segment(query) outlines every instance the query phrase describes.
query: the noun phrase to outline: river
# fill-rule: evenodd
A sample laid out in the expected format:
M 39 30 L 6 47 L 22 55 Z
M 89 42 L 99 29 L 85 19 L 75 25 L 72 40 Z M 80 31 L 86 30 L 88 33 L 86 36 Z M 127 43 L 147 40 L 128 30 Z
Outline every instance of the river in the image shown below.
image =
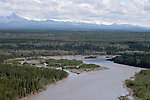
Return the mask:
M 104 67 L 106 67 L 109 69 L 97 71 L 85 73 L 79 75 L 71 73 L 69 75 L 67 79 L 61 82 L 56 83 L 55 85 L 51 86 L 45 90 L 35 95 L 32 95 L 25 98 L 22 100 L 118 100 L 118 97 L 125 95 L 129 92 L 123 86 L 123 84 L 124 80 L 128 79 L 136 74 L 134 73 L 137 72 L 141 70 L 142 69 L 130 66 L 118 64 L 105 60 L 105 58 L 101 57 L 100 58 L 92 59 L 85 60 L 79 57 L 73 57 L 76 59 L 80 59 L 84 61 L 84 63 L 92 63 L 97 64 Z M 73 58 L 68 58 L 71 59 Z

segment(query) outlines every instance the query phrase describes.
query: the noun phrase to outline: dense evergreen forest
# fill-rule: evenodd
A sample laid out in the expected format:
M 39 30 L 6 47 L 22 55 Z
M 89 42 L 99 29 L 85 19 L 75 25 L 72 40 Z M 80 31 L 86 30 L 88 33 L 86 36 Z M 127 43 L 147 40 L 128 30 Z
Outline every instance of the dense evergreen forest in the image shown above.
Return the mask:
M 63 79 L 67 77 L 68 75 L 68 73 L 62 70 L 51 69 L 45 68 L 39 68 L 27 65 L 19 65 L 18 61 L 20 60 L 15 60 L 11 61 L 11 64 L 8 63 L 8 61 L 3 64 L 5 60 L 9 59 L 10 58 L 15 58 L 12 55 L 6 54 L 7 55 L 1 54 L 0 59 L 0 100 L 16 100 L 17 98 L 21 98 L 26 96 L 32 93 L 34 94 L 35 93 L 41 91 L 41 90 L 46 88 L 45 86 L 49 84 L 51 84 L 58 81 Z
M 29 30 L 31 31 L 15 30 L 1 30 L 0 33 L 0 54 L 6 55 L 14 57 L 20 57 L 37 56 L 64 55 L 86 55 L 93 54 L 91 55 L 103 54 L 101 55 L 110 54 L 114 54 L 135 53 L 142 53 L 144 52 L 149 53 L 150 49 L 150 33 L 138 32 L 94 32 L 88 31 L 90 32 L 80 31 L 37 31 Z
M 68 74 L 65 71 L 52 69 L 44 68 L 40 68 L 28 66 L 22 66 L 12 65 L 4 64 L 0 64 L 0 100 L 16 100 L 14 99 L 19 98 L 27 96 L 29 94 L 37 92 L 41 90 L 42 89 L 44 89 L 45 85 L 56 82 L 63 79 L 64 78 L 66 78 Z
M 131 55 L 127 54 L 123 54 L 125 55 L 118 56 L 112 59 L 115 63 L 125 64 L 128 65 L 140 67 L 145 68 L 150 68 L 150 54 L 129 54 Z

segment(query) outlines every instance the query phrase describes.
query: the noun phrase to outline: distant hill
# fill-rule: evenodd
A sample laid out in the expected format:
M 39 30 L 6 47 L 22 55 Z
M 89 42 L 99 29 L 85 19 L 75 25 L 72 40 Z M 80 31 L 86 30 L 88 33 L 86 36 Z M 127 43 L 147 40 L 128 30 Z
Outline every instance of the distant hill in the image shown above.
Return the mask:
M 136 26 L 125 24 L 116 24 L 108 25 L 100 24 L 102 25 L 94 24 L 85 23 L 77 22 L 79 23 L 75 22 L 71 22 L 67 21 L 69 22 L 57 21 L 50 20 L 40 21 L 32 20 L 28 20 L 19 16 L 14 13 L 12 15 L 8 16 L 0 16 L 0 29 L 38 29 L 45 30 L 43 29 L 48 30 L 83 30 L 87 31 L 91 30 L 100 31 L 113 31 L 111 30 L 116 31 L 149 31 L 150 33 L 150 28 L 140 27 L 141 26 Z

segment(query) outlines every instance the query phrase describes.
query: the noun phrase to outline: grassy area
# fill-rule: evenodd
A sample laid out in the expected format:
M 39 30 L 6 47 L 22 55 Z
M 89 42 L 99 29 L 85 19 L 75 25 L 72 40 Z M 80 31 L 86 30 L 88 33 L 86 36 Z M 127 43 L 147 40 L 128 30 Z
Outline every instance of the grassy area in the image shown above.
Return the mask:
M 72 72 L 79 74 L 83 72 L 87 72 L 100 70 L 107 69 L 105 67 L 101 67 L 101 66 L 94 64 L 82 64 L 76 67 L 67 67 L 66 69 Z
M 62 59 L 57 60 L 55 59 L 48 59 L 44 62 L 47 63 L 49 67 L 69 67 L 67 66 L 75 67 L 83 63 L 83 61 L 72 59 L 74 60 Z
M 84 64 L 83 61 L 79 60 L 71 59 L 73 60 L 63 59 L 58 59 L 60 60 L 52 59 L 47 59 L 43 62 L 40 63 L 47 63 L 48 65 L 48 67 L 52 68 L 63 67 L 61 68 L 66 69 L 72 72 L 80 74 L 80 73 L 85 72 L 93 71 L 105 69 L 104 67 L 100 67 L 99 65 L 91 64 Z

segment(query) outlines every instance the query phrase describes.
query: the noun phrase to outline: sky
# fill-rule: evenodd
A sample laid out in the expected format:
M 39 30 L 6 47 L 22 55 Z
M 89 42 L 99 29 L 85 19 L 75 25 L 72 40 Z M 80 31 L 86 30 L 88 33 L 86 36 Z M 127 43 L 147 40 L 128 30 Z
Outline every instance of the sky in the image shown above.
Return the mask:
M 7 16 L 13 14 L 11 13 L 15 13 L 20 16 L 25 18 L 32 19 L 43 20 L 47 19 L 48 20 L 52 19 L 58 21 L 63 21 L 82 22 L 90 23 L 103 24 L 110 25 L 115 23 L 120 24 L 125 24 L 138 25 L 143 26 L 150 27 L 150 0 L 0 0 L 0 16 Z

